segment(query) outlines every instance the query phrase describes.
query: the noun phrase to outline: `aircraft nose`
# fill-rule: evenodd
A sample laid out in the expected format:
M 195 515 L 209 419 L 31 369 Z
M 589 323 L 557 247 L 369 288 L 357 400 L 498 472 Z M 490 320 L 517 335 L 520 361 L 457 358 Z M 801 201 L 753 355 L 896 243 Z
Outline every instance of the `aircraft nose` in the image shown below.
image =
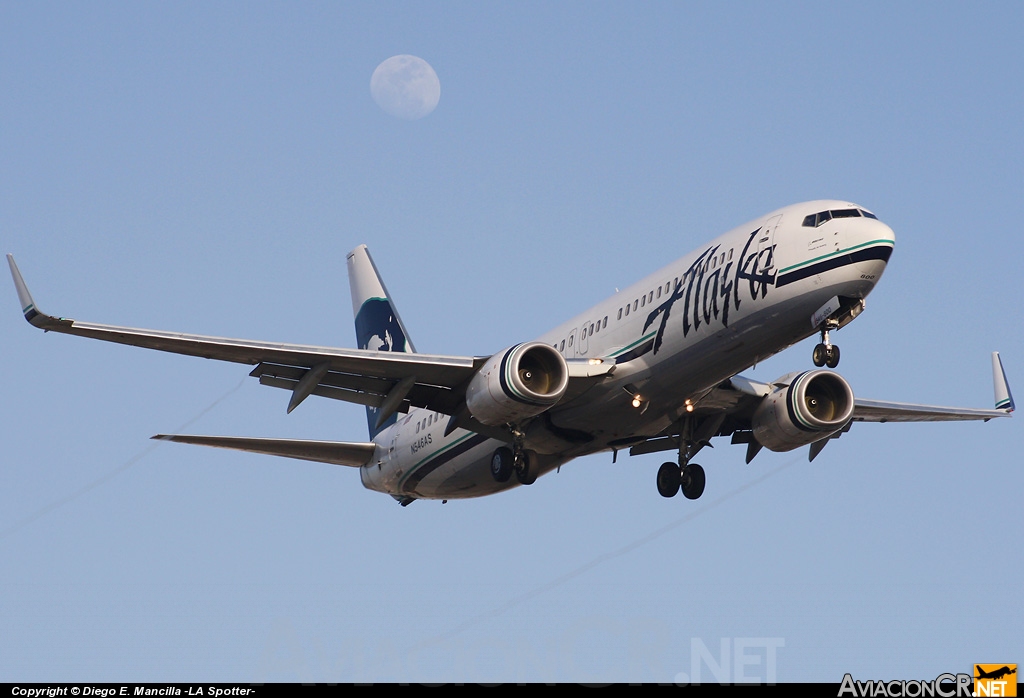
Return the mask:
M 860 263 L 860 267 L 863 274 L 862 278 L 876 283 L 886 268 L 887 264 L 895 245 L 895 232 L 886 224 L 877 220 L 860 220 L 861 225 L 855 227 L 851 226 L 850 232 L 852 239 L 849 240 L 852 257 Z

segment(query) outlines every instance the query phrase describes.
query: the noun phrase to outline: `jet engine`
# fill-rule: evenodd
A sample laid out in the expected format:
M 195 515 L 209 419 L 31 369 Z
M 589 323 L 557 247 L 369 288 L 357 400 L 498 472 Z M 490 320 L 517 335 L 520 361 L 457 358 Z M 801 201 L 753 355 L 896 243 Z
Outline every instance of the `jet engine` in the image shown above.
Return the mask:
M 539 342 L 531 342 L 513 346 L 492 356 L 473 378 L 467 388 L 466 399 L 467 408 L 474 418 L 486 425 L 494 426 L 514 423 L 538 415 L 553 406 L 565 393 L 568 383 L 568 369 L 564 358 L 552 346 Z
M 788 451 L 818 441 L 839 431 L 851 420 L 854 409 L 854 397 L 851 387 L 838 373 L 822 370 L 813 370 L 796 375 L 791 381 L 781 377 L 775 384 L 780 386 L 765 396 L 753 415 L 752 422 L 753 433 L 758 442 L 770 450 L 778 452 Z

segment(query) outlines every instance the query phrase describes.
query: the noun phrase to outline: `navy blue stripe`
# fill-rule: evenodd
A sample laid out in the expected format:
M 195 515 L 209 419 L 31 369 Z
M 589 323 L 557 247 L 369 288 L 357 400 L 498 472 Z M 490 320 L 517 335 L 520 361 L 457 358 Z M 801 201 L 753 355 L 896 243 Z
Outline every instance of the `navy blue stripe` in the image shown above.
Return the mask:
M 25 313 L 25 318 L 30 322 L 37 316 L 40 314 L 34 307 L 32 309 Z
M 454 458 L 487 441 L 488 437 L 481 435 L 477 435 L 468 439 L 457 446 L 441 454 L 436 458 L 424 464 L 418 468 L 410 476 L 403 485 L 403 491 L 412 493 L 422 479 Z
M 502 390 L 506 396 L 513 400 L 522 404 L 533 406 L 543 405 L 545 403 L 521 398 L 514 394 L 506 380 L 506 370 L 508 360 L 512 353 L 521 346 L 521 344 L 513 347 L 505 353 L 499 367 L 499 383 Z
M 891 245 L 878 245 L 829 259 L 780 276 L 776 283 L 777 288 L 812 276 L 855 263 L 872 260 L 881 260 L 887 262 L 891 255 L 893 249 Z
M 797 417 L 793 400 L 794 389 L 793 386 L 808 373 L 806 371 L 795 378 L 787 389 L 786 398 L 786 406 L 791 423 L 799 429 L 806 432 L 812 432 L 817 431 L 804 426 Z

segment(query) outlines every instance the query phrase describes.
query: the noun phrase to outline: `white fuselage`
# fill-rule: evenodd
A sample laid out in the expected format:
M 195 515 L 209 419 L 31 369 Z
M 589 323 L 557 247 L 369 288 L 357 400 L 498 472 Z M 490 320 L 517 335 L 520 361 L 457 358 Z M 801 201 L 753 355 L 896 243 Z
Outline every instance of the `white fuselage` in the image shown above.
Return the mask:
M 764 359 L 818 332 L 811 316 L 833 297 L 863 300 L 883 273 L 895 239 L 892 229 L 872 216 L 838 217 L 816 225 L 805 220 L 822 211 L 860 209 L 850 202 L 826 200 L 788 206 L 738 227 L 668 265 L 538 338 L 559 350 L 567 359 L 594 358 L 616 361 L 615 371 L 585 392 L 559 403 L 528 425 L 525 445 L 539 462 L 538 474 L 547 472 L 575 457 L 626 445 L 631 441 L 656 435 L 680 419 L 688 402 L 694 406 L 714 387 Z M 414 408 L 376 437 L 377 457 L 360 470 L 363 486 L 399 497 L 452 498 L 483 496 L 519 485 L 515 480 L 498 484 L 489 473 L 491 454 L 503 443 L 460 429 L 444 437 L 448 416 Z M 642 408 L 633 407 L 633 395 L 641 396 Z

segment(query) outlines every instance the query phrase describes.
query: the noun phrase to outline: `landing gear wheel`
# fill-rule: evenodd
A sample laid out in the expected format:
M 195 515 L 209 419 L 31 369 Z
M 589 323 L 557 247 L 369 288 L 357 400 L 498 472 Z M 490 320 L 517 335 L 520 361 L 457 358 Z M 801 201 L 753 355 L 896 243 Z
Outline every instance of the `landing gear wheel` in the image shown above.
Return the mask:
M 667 498 L 675 496 L 680 491 L 680 468 L 676 463 L 670 462 L 665 462 L 659 469 L 657 476 L 657 488 L 660 495 Z
M 812 356 L 814 366 L 821 367 L 825 366 L 829 356 L 828 348 L 824 343 L 819 343 L 814 348 Z
M 694 462 L 684 467 L 681 474 L 681 489 L 684 495 L 687 499 L 694 500 L 698 499 L 703 493 L 705 488 L 705 473 L 702 467 Z
M 517 461 L 515 465 L 515 473 L 518 481 L 523 485 L 532 485 L 536 480 L 536 474 L 531 460 L 525 451 L 518 455 Z
M 838 366 L 840 358 L 840 351 L 838 345 L 832 345 L 825 363 L 828 367 L 833 369 Z
M 514 469 L 514 458 L 511 450 L 504 447 L 500 447 L 493 452 L 490 468 L 492 477 L 497 482 L 502 483 L 507 482 L 510 478 Z

